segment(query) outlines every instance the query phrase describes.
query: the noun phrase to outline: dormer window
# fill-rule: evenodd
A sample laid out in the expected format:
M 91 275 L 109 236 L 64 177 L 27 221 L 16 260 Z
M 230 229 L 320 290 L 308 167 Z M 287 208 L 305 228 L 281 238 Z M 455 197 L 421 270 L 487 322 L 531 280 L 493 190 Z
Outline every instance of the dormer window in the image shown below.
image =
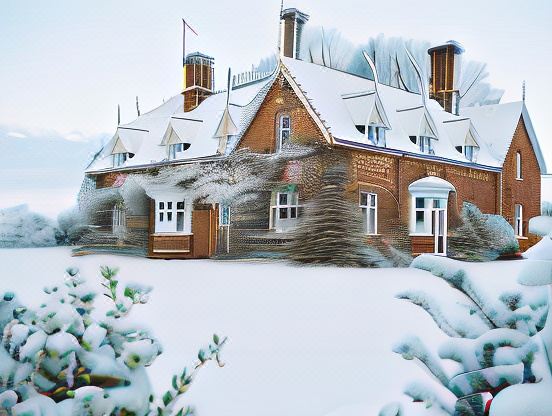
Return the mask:
M 369 141 L 373 144 L 378 146 L 385 147 L 386 143 L 385 136 L 385 132 L 386 128 L 381 126 L 371 124 L 371 125 L 366 126 L 368 127 L 367 137 Z
M 434 151 L 432 142 L 434 139 L 430 137 L 426 136 L 420 136 L 418 139 L 418 144 L 420 152 L 427 154 L 433 155 Z
M 277 150 L 280 151 L 284 146 L 284 145 L 288 143 L 290 138 L 291 132 L 291 119 L 289 115 L 280 115 L 278 125 Z
M 479 150 L 478 146 L 468 145 L 464 145 L 466 146 L 457 146 L 455 147 L 458 152 L 464 155 L 465 158 L 472 162 L 475 162 L 477 154 L 478 148 Z
M 191 144 L 189 143 L 177 143 L 169 145 L 169 159 L 172 160 L 179 158 L 181 153 L 185 151 L 190 148 Z
M 127 160 L 129 157 L 130 159 L 130 153 L 115 153 L 117 154 L 113 154 L 113 167 L 119 167 L 123 165 Z

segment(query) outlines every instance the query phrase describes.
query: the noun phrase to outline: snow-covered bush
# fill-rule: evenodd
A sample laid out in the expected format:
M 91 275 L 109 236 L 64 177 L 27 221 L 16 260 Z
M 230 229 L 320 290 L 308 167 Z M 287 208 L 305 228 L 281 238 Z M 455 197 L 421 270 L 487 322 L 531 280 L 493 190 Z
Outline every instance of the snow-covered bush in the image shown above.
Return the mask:
M 548 307 L 544 293 L 530 296 L 516 290 L 504 291 L 497 297 L 492 297 L 474 282 L 470 275 L 474 270 L 474 264 L 467 272 L 466 264 L 452 259 L 423 254 L 414 260 L 411 267 L 426 270 L 450 283 L 452 292 L 446 296 L 447 302 L 442 301 L 442 292 L 439 299 L 426 290 L 407 290 L 397 295 L 398 299 L 405 299 L 424 309 L 449 338 L 439 348 L 436 355 L 416 335 L 406 335 L 392 350 L 408 360 L 416 360 L 424 366 L 434 381 L 430 386 L 416 382 L 405 387 L 404 393 L 415 401 L 424 402 L 427 408 L 437 408 L 440 413 L 457 416 L 464 415 L 481 416 L 488 414 L 494 396 L 509 386 L 538 383 L 544 378 L 549 379 L 551 375 L 549 365 L 543 365 L 543 357 L 549 347 L 543 348 L 539 333 L 545 326 Z M 552 282 L 552 267 L 546 262 L 530 262 L 536 265 L 528 269 L 522 268 L 521 278 L 529 279 L 534 284 Z M 455 362 L 454 366 L 444 364 L 443 360 Z M 502 413 L 490 413 L 497 416 L 506 416 Z
M 464 202 L 461 214 L 462 224 L 453 231 L 449 241 L 449 253 L 452 257 L 472 261 L 490 261 L 504 255 L 512 255 L 519 251 L 519 245 L 512 227 L 501 215 L 482 214 L 478 207 L 470 203 Z
M 83 234 L 87 229 L 86 220 L 83 213 L 76 207 L 74 207 L 59 214 L 57 220 L 58 224 L 57 228 L 56 239 L 59 245 L 71 245 L 77 243 L 81 238 Z
M 56 246 L 56 231 L 54 222 L 39 214 L 31 212 L 26 205 L 20 205 L 10 208 L 0 209 L 0 248 L 42 247 L 52 246 Z
M 200 350 L 197 363 L 191 371 L 186 370 L 173 377 L 171 387 L 160 400 L 155 400 L 146 370 L 162 352 L 161 344 L 139 325 L 128 319 L 133 306 L 147 303 L 151 288 L 130 284 L 123 288 L 119 286 L 115 269 L 101 267 L 102 286 L 110 306 L 102 319 L 96 320 L 93 311 L 97 295 L 74 268 L 67 269 L 64 284 L 44 288 L 48 298 L 38 309 L 23 307 L 13 293 L 0 293 L 0 388 L 0 405 L 8 414 L 16 416 L 115 415 L 191 415 L 192 409 L 178 409 L 179 398 L 188 390 L 198 370 L 212 359 L 221 365 L 220 352 L 226 341 L 215 335 L 207 350 Z
M 546 201 L 542 202 L 541 210 L 541 214 L 544 216 L 548 216 L 552 217 L 552 202 L 551 202 Z

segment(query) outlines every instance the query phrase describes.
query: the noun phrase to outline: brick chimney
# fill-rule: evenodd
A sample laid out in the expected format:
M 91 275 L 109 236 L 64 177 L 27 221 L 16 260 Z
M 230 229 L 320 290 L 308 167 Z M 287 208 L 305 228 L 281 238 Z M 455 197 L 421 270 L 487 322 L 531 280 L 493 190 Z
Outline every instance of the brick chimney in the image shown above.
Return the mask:
M 427 51 L 431 59 L 430 98 L 435 99 L 448 112 L 458 114 L 459 110 L 459 88 L 458 81 L 460 73 L 461 63 L 461 56 L 464 51 L 463 47 L 457 42 L 451 40 L 442 45 L 431 48 Z
M 279 48 L 281 57 L 287 57 L 297 59 L 299 58 L 300 46 L 301 38 L 304 26 L 309 19 L 308 15 L 294 8 L 289 8 L 281 11 L 280 26 L 280 41 Z
M 184 87 L 182 93 L 184 97 L 184 112 L 189 112 L 197 107 L 208 97 L 214 93 L 214 58 L 208 56 L 197 52 L 187 55 L 184 61 Z

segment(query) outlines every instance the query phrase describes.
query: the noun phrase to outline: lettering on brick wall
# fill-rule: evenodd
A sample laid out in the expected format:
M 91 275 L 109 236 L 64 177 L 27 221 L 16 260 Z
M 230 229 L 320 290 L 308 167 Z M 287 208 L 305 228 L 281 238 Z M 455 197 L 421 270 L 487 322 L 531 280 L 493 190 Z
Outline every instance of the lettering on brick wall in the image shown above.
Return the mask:
M 360 181 L 372 178 L 379 178 L 387 181 L 391 181 L 390 175 L 393 165 L 394 160 L 388 157 L 377 155 L 366 155 L 356 155 L 355 160 L 357 168 L 357 176 Z
M 488 172 L 484 172 L 471 169 L 461 169 L 453 167 L 452 167 L 448 169 L 448 173 L 460 176 L 478 180 L 483 181 L 488 181 L 490 180 L 490 176 Z

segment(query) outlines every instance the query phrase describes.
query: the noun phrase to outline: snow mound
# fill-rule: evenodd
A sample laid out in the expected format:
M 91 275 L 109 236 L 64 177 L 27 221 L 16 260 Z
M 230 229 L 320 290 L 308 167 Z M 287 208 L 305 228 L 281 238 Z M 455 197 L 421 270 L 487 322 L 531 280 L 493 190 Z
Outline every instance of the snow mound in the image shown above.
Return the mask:
M 541 241 L 532 247 L 527 250 L 523 255 L 524 258 L 534 260 L 545 260 L 552 261 L 552 236 L 544 236 Z
M 48 247 L 56 245 L 56 231 L 54 223 L 45 217 L 29 211 L 27 205 L 20 205 L 10 208 L 0 209 L 0 248 L 40 247 Z
M 541 236 L 548 236 L 552 235 L 552 216 L 547 216 L 546 215 L 535 217 L 530 219 L 529 224 L 529 232 Z

